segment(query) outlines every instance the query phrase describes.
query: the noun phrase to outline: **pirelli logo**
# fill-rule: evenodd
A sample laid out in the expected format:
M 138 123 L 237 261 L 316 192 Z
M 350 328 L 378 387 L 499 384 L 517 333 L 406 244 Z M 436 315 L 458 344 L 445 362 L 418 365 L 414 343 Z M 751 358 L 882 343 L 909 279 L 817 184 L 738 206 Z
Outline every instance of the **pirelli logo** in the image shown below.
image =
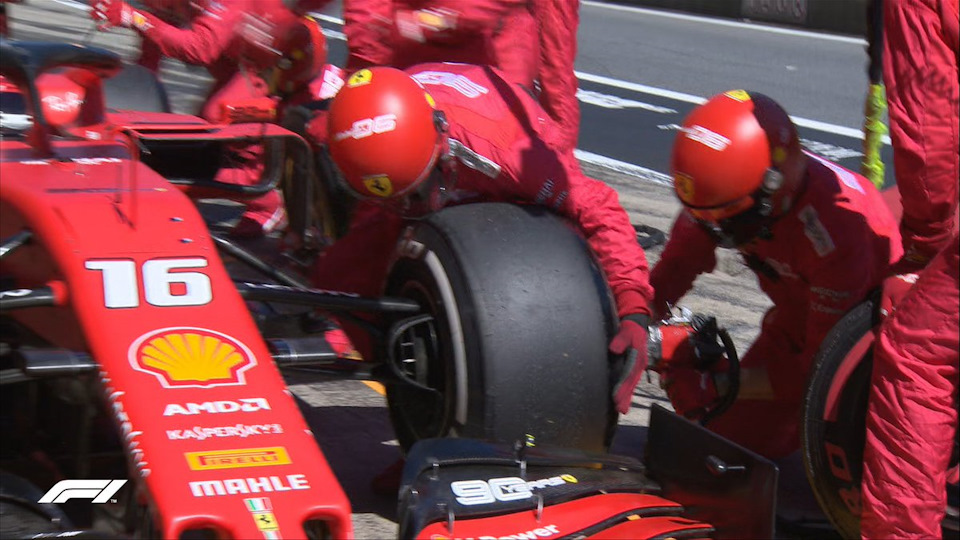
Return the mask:
M 290 464 L 291 461 L 285 447 L 268 447 L 264 448 L 238 449 L 217 451 L 189 452 L 184 454 L 191 469 L 199 471 L 204 470 L 230 469 Z

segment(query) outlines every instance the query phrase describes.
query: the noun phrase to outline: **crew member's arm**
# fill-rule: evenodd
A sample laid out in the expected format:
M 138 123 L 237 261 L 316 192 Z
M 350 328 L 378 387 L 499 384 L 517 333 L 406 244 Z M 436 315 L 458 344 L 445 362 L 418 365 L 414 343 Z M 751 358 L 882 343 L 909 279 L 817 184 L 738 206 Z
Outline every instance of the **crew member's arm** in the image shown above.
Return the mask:
M 526 0 L 475 0 L 468 2 L 460 0 L 433 0 L 416 9 L 398 8 L 395 14 L 397 29 L 401 37 L 423 42 L 455 44 L 476 35 L 494 33 L 507 15 L 509 11 L 519 4 L 524 4 Z
M 242 10 L 225 8 L 220 3 L 211 3 L 205 12 L 192 20 L 189 28 L 181 29 L 166 23 L 154 16 L 148 14 L 151 25 L 139 30 L 145 39 L 154 43 L 163 55 L 190 64 L 205 66 L 212 64 L 223 55 L 234 36 L 238 25 L 243 14 Z
M 192 20 L 189 28 L 181 29 L 164 21 L 159 17 L 147 11 L 134 8 L 129 4 L 121 0 L 99 0 L 91 11 L 91 17 L 100 24 L 131 28 L 141 34 L 147 47 L 154 47 L 163 56 L 170 57 L 186 63 L 204 66 L 210 65 L 222 55 L 234 37 L 237 27 L 244 10 L 225 7 L 223 3 L 211 2 L 206 11 Z M 151 51 L 145 65 L 149 67 L 160 60 L 154 60 L 156 53 Z
M 137 64 L 142 66 L 156 74 L 159 73 L 160 63 L 162 59 L 162 55 L 160 49 L 151 41 L 143 40 L 141 46 L 141 52 Z
M 391 65 L 393 56 L 390 40 L 393 26 L 393 0 L 344 0 L 343 5 L 344 31 L 348 48 L 348 57 L 346 68 L 348 72 L 377 65 Z
M 685 211 L 681 210 L 674 223 L 670 235 L 659 260 L 651 273 L 650 282 L 655 292 L 653 304 L 654 317 L 661 318 L 666 314 L 669 306 L 673 306 L 690 290 L 695 280 L 700 274 L 712 272 L 716 266 L 716 244 L 707 232 Z

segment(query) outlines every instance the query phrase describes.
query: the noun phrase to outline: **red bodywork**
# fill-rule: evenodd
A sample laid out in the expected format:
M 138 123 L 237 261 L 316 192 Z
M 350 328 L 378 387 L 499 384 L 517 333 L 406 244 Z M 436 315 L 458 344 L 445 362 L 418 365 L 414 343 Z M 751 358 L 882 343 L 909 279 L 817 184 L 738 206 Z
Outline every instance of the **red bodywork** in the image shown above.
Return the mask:
M 580 536 L 599 539 L 631 539 L 669 537 L 673 535 L 682 535 L 687 538 L 710 537 L 714 531 L 713 527 L 704 523 L 679 517 L 684 508 L 678 503 L 650 494 L 628 493 L 603 494 L 545 507 L 539 516 L 534 512 L 518 512 L 508 521 L 499 517 L 481 518 L 457 521 L 451 531 L 448 523 L 433 523 L 418 534 L 416 538 L 435 540 L 442 538 L 520 538 Z M 626 516 L 625 520 L 617 525 L 591 533 L 583 531 L 584 524 L 598 521 L 600 516 L 612 518 Z
M 105 124 L 91 125 L 68 115 L 49 119 L 50 137 L 37 130 L 21 140 L 5 137 L 0 148 L 0 237 L 7 238 L 22 231 L 32 231 L 32 241 L 0 261 L 0 272 L 20 289 L 53 285 L 57 306 L 11 311 L 10 315 L 55 347 L 89 353 L 99 367 L 105 401 L 123 437 L 132 478 L 137 481 L 141 500 L 150 506 L 158 534 L 172 539 L 191 529 L 214 529 L 221 538 L 303 538 L 305 521 L 323 521 L 334 538 L 352 536 L 349 504 L 284 382 L 248 310 L 218 254 L 204 221 L 190 197 L 133 156 L 135 130 L 119 130 Z M 214 129 L 195 118 L 167 116 L 168 129 L 185 133 L 205 128 L 205 136 L 231 138 L 238 132 L 264 134 L 263 126 L 237 125 Z M 42 97 L 77 90 L 60 75 L 37 78 Z M 293 135 L 271 125 L 268 135 Z M 55 135 L 81 134 L 73 140 Z

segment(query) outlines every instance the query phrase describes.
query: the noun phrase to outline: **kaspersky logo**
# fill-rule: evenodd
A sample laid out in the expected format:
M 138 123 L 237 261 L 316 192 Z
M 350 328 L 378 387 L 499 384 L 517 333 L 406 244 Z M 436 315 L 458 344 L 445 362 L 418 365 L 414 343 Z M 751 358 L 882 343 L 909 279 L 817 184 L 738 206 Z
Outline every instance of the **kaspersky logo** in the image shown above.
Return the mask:
M 189 327 L 162 328 L 145 334 L 133 342 L 129 350 L 129 360 L 133 369 L 155 376 L 164 388 L 206 388 L 218 386 L 245 385 L 244 372 L 256 365 L 256 360 L 248 347 L 231 337 L 213 330 Z

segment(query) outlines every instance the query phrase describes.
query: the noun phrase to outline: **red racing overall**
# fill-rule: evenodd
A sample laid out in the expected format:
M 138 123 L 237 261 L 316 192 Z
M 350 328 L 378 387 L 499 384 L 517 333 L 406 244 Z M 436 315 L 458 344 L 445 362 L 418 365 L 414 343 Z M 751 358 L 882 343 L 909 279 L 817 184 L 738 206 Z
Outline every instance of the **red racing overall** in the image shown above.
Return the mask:
M 222 122 L 223 103 L 250 98 L 263 97 L 268 94 L 267 84 L 253 69 L 241 70 L 243 48 L 247 45 L 237 34 L 245 16 L 249 14 L 263 20 L 274 20 L 278 26 L 294 15 L 278 0 L 221 0 L 208 2 L 204 10 L 193 14 L 187 28 L 180 28 L 151 13 L 137 12 L 146 21 L 133 27 L 142 35 L 141 55 L 138 63 L 156 72 L 163 56 L 206 68 L 214 79 L 214 83 L 201 107 L 200 116 L 212 122 Z M 282 220 L 282 202 L 278 192 L 273 192 L 248 202 L 245 220 L 249 222 L 252 235 L 256 229 L 270 230 Z M 259 183 L 262 170 L 259 161 L 260 150 L 258 146 L 237 149 L 238 164 L 221 170 L 217 180 L 250 185 Z
M 532 96 L 521 87 L 509 83 L 493 68 L 459 64 L 422 64 L 405 70 L 426 88 L 449 123 L 450 146 L 457 146 L 453 202 L 500 201 L 549 207 L 579 227 L 602 266 L 616 299 L 620 316 L 642 313 L 648 314 L 652 291 L 648 282 L 648 265 L 625 210 L 619 205 L 617 193 L 607 185 L 584 175 L 571 152 L 560 152 L 543 141 L 554 138 L 557 128 Z M 316 286 L 370 295 L 380 294 L 403 223 L 402 218 L 371 203 L 362 203 L 347 234 L 320 257 L 313 277 Z M 315 131 L 323 135 L 327 126 L 319 126 Z
M 870 181 L 834 164 L 809 155 L 805 184 L 789 211 L 773 224 L 771 240 L 756 240 L 739 248 L 744 260 L 757 276 L 760 287 L 774 303 L 764 316 L 758 337 L 742 359 L 742 368 L 766 368 L 775 397 L 773 401 L 740 399 L 725 413 L 711 422 L 709 428 L 741 445 L 776 460 L 798 449 L 801 399 L 813 358 L 827 333 L 843 315 L 883 281 L 891 263 L 902 255 L 896 222 Z M 716 242 L 683 210 L 676 221 L 661 258 L 650 276 L 656 295 L 655 306 L 674 305 L 689 290 L 698 275 L 714 271 Z

